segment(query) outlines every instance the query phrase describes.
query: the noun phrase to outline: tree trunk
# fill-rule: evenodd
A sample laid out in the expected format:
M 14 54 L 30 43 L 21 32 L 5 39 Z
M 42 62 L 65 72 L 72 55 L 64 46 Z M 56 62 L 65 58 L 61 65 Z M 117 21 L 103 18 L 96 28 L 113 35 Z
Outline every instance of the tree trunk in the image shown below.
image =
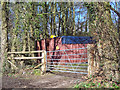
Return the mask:
M 7 54 L 8 48 L 7 44 L 8 46 L 7 42 L 7 38 L 8 40 L 7 35 L 8 28 L 7 23 L 8 23 L 7 18 L 7 2 L 1 2 L 2 11 L 1 15 L 2 13 L 2 24 L 1 37 L 1 62 L 3 65 L 2 64 L 3 69 L 2 67 L 3 71 L 5 70 L 7 65 L 4 64 L 7 64 Z M 7 69 L 9 69 L 8 67 Z
M 50 32 L 51 36 L 53 33 L 52 28 L 53 28 L 52 24 L 53 20 L 53 16 L 51 13 L 51 18 L 50 27 Z M 51 6 L 50 4 L 51 8 L 50 14 L 51 12 L 52 14 L 53 8 L 53 2 L 51 2 Z
M 73 36 L 77 35 L 76 34 L 75 23 L 75 11 L 74 6 L 74 2 L 72 2 L 73 8 Z
M 66 35 L 65 30 L 65 11 L 62 11 L 62 26 L 61 27 L 62 31 L 62 35 Z M 64 4 L 65 6 L 65 2 L 62 2 L 62 10 L 65 9 Z
M 94 17 L 96 18 L 91 20 L 93 20 L 91 24 L 90 25 L 90 30 L 92 30 L 93 34 L 93 35 L 98 42 L 96 44 L 95 53 L 96 61 L 98 61 L 105 64 L 104 65 L 103 68 L 102 66 L 104 72 L 104 76 L 105 75 L 107 79 L 111 80 L 112 79 L 113 81 L 117 79 L 119 75 L 117 75 L 119 74 L 113 71 L 117 71 L 118 73 L 118 64 L 117 62 L 119 61 L 118 56 L 119 56 L 116 51 L 118 51 L 117 47 L 120 45 L 120 43 L 116 43 L 118 42 L 118 39 L 117 28 L 115 28 L 113 23 L 111 17 L 110 7 L 107 6 L 110 6 L 109 2 L 101 2 L 99 3 L 94 3 L 94 4 L 96 7 L 95 11 L 96 10 L 94 14 L 97 15 Z M 93 14 L 94 13 L 90 14 L 93 15 Z
M 61 24 L 61 12 L 58 14 L 59 16 L 59 25 L 58 32 L 58 36 L 60 36 L 60 32 L 61 28 L 60 30 Z M 60 11 L 61 11 L 61 7 L 60 6 Z
M 54 31 L 54 35 L 56 35 L 56 20 L 55 22 L 56 18 L 55 20 L 56 14 L 56 1 L 54 4 L 54 8 L 53 12 L 54 10 L 53 14 L 54 12 L 53 16 L 54 24 L 53 25 L 54 29 L 53 33 Z
M 72 2 L 69 2 L 69 23 L 70 21 L 69 26 L 69 32 L 68 30 L 69 35 L 73 35 L 73 31 L 72 20 L 72 9 L 71 11 Z

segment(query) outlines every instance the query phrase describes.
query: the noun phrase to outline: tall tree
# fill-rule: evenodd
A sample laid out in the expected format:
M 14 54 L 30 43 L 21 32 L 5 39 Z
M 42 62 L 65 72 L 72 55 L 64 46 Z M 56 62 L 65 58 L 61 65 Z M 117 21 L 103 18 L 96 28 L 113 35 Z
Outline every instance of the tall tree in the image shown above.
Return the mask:
M 53 25 L 54 29 L 53 32 L 55 36 L 56 34 L 56 1 L 54 4 L 53 14 L 54 12 L 53 16 L 53 20 L 54 24 Z
M 73 36 L 77 35 L 76 34 L 75 21 L 75 13 L 74 2 L 72 2 L 73 10 Z
M 115 27 L 111 17 L 110 7 L 110 3 L 108 2 L 101 2 L 99 3 L 93 3 L 87 4 L 87 5 L 89 12 L 89 17 L 91 20 L 90 19 L 91 25 L 90 23 L 90 28 L 89 28 L 93 34 L 92 34 L 95 38 L 97 42 L 96 44 L 97 46 L 95 50 L 96 54 L 95 54 L 97 58 L 96 59 L 96 60 L 101 62 L 104 63 L 104 68 L 103 66 L 105 76 L 109 79 L 115 80 L 113 79 L 118 79 L 117 73 L 112 71 L 115 70 L 118 72 L 119 67 L 118 69 L 119 56 L 120 56 L 118 52 L 119 52 L 118 46 L 119 47 L 120 45 L 118 32 L 117 34 L 117 28 Z M 114 75 L 111 77 L 109 77 L 110 74 Z M 113 62 L 115 66 L 112 66 Z M 109 69 L 112 68 L 111 67 L 116 69 Z M 99 47 L 100 45 L 101 47 L 101 48 Z

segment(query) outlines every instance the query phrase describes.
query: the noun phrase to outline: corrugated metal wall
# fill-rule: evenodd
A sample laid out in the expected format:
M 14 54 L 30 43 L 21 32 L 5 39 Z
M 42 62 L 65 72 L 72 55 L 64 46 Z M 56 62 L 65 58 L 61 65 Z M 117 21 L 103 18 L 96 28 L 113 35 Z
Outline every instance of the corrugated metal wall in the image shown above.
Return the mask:
M 66 52 L 62 51 L 56 52 L 50 52 L 46 54 L 50 55 L 52 55 L 47 57 L 49 59 L 54 58 L 52 59 L 61 59 L 60 62 L 64 62 L 69 62 L 68 57 L 70 59 L 79 58 L 83 58 L 81 57 L 86 58 L 87 58 L 87 54 L 83 54 L 86 53 L 87 53 L 87 49 L 84 50 L 84 49 L 80 50 L 74 50 L 64 51 Z M 47 43 L 49 43 L 47 47 L 48 47 L 47 50 L 48 51 L 53 51 L 57 50 L 56 47 L 57 45 L 59 47 L 58 51 L 59 50 L 74 49 L 87 47 L 87 44 L 62 44 L 62 43 L 61 39 L 62 40 L 59 36 L 58 38 L 50 39 L 46 40 Z M 37 43 L 39 48 L 37 49 L 40 50 L 45 50 L 45 40 L 41 40 L 41 49 L 39 43 Z M 69 60 L 73 63 L 82 62 L 87 62 L 87 60 Z M 72 55 L 66 56 L 68 55 L 62 56 L 61 57 L 60 55 L 64 54 L 62 53 L 67 54 L 75 54 L 80 53 L 84 55 Z M 58 60 L 55 60 L 57 61 L 53 61 L 55 62 L 59 62 Z M 66 60 L 61 60 L 63 59 L 68 59 Z M 59 55 L 59 56 L 57 56 L 54 55 Z M 50 62 L 52 61 L 47 61 Z M 51 56 L 53 55 L 55 56 Z

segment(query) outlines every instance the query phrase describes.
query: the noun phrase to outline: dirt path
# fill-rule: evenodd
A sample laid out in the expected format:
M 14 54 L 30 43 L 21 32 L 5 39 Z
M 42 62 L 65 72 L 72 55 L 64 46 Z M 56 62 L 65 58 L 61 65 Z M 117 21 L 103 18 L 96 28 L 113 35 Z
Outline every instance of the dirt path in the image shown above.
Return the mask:
M 73 74 L 67 73 L 68 74 L 64 73 L 58 73 L 50 74 L 52 73 L 48 73 L 42 76 L 30 76 L 24 77 L 24 79 L 19 77 L 15 78 L 6 76 L 3 76 L 2 81 L 2 87 L 5 88 L 72 88 L 74 85 L 79 83 L 83 81 L 81 78 L 82 75 L 77 74 Z

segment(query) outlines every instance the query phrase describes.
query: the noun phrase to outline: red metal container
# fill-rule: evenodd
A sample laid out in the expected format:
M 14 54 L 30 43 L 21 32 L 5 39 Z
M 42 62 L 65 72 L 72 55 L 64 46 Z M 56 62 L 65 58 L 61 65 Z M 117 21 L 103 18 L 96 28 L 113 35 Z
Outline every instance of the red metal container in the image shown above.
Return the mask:
M 83 62 L 87 62 L 87 59 L 84 58 L 87 58 L 87 49 L 76 50 L 79 48 L 83 48 L 87 47 L 87 44 L 62 44 L 62 39 L 61 37 L 57 37 L 55 38 L 49 39 L 45 39 L 41 40 L 41 42 L 37 42 L 37 49 L 40 50 L 53 51 L 60 50 L 73 49 L 77 49 L 75 50 L 62 51 L 54 52 L 49 52 L 47 53 L 48 57 L 47 55 L 48 62 L 50 62 L 52 61 L 48 59 L 59 59 L 54 61 L 55 62 L 69 62 L 74 63 Z M 80 54 L 78 55 L 68 55 L 70 54 Z M 71 60 L 73 59 L 78 59 L 76 60 Z M 84 55 L 79 55 L 82 54 Z M 39 44 L 41 43 L 41 45 Z M 53 55 L 55 56 L 52 56 Z

